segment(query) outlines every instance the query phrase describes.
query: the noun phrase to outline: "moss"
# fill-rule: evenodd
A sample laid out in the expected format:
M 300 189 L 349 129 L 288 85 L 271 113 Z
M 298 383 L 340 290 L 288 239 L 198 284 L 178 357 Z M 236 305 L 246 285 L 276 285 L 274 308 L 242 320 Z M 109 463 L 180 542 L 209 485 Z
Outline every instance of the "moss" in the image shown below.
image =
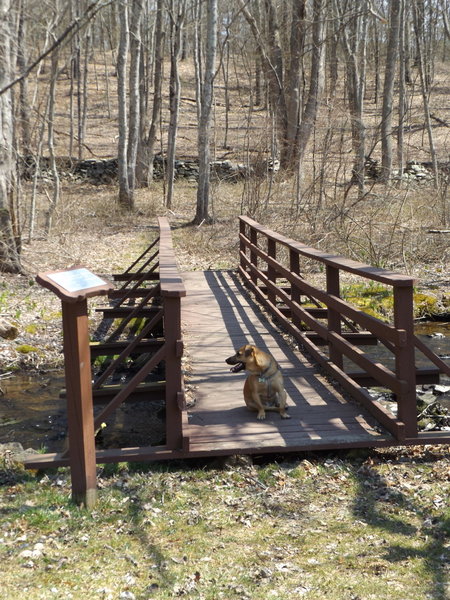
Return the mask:
M 38 348 L 25 344 L 24 344 L 17 346 L 16 349 L 19 352 L 23 354 L 28 354 L 32 352 L 38 352 Z
M 438 301 L 437 297 L 433 295 L 426 294 L 421 292 L 418 292 L 413 294 L 414 308 L 414 314 L 416 318 L 423 317 L 429 317 L 439 312 Z
M 365 313 L 382 320 L 387 321 L 393 310 L 393 295 L 391 290 L 381 284 L 374 282 L 367 284 L 360 283 L 344 286 L 342 293 L 342 297 L 347 301 L 356 306 Z

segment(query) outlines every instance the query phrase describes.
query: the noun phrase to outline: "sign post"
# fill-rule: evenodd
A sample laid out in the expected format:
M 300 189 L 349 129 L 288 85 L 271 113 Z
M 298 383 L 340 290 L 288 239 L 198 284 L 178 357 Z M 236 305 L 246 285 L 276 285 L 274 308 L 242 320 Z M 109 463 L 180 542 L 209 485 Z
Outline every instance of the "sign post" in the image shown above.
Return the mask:
M 53 292 L 62 300 L 63 341 L 69 438 L 69 457 L 70 463 L 73 501 L 90 509 L 95 505 L 97 493 L 96 482 L 96 461 L 92 389 L 92 380 L 88 323 L 87 298 L 107 294 L 114 286 L 83 267 L 76 267 L 71 269 L 52 273 L 37 274 L 36 281 Z

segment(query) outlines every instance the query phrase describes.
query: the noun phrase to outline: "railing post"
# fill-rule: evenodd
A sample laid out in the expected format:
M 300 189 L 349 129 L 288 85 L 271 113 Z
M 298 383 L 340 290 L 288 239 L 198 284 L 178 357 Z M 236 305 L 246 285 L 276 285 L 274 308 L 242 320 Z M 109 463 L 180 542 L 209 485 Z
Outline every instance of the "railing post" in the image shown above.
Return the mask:
M 326 265 L 326 279 L 327 293 L 340 298 L 340 286 L 339 269 L 330 265 Z M 328 321 L 328 330 L 341 335 L 341 320 L 339 312 L 329 307 L 327 308 Z M 335 348 L 333 344 L 329 342 L 329 356 L 331 361 L 342 370 L 343 368 L 343 357 L 341 352 Z
M 290 271 L 298 276 L 300 275 L 300 264 L 299 253 L 290 247 L 289 253 L 290 261 Z M 299 290 L 296 285 L 291 284 L 291 300 L 299 305 L 301 301 L 301 295 Z M 300 329 L 301 327 L 301 321 L 296 314 L 297 313 L 292 313 L 292 321 L 295 326 Z
M 164 314 L 164 332 L 166 348 L 165 366 L 166 382 L 165 394 L 166 408 L 166 443 L 168 448 L 173 449 L 182 449 L 182 410 L 184 409 L 183 402 L 183 378 L 181 366 L 181 359 L 183 352 L 183 346 L 181 328 L 181 317 L 180 296 L 163 296 Z
M 258 241 L 258 234 L 257 230 L 251 227 L 250 232 L 250 240 L 253 245 L 257 247 Z M 258 257 L 255 252 L 251 250 L 250 253 L 250 261 L 253 266 L 257 269 L 258 265 Z M 257 286 L 258 278 L 256 272 L 252 271 L 250 277 L 253 283 Z
M 276 260 L 276 242 L 269 238 L 268 241 L 268 248 L 267 252 L 269 257 Z M 269 280 L 276 285 L 276 269 L 268 263 L 267 271 L 267 275 Z M 275 305 L 276 303 L 276 294 L 268 288 L 267 295 L 269 302 Z
M 244 219 L 240 218 L 239 221 L 240 241 L 239 239 L 240 259 L 240 266 L 242 270 L 245 270 L 245 264 L 243 255 L 246 255 L 246 246 L 245 242 L 242 238 L 242 237 L 246 237 L 246 223 L 242 220 Z
M 416 387 L 415 357 L 413 311 L 413 284 L 406 286 L 394 286 L 394 326 L 398 329 L 403 329 L 406 333 L 406 343 L 395 347 L 395 357 L 396 373 L 398 380 L 406 382 L 406 388 L 404 392 L 397 397 L 398 409 L 398 419 L 404 423 L 406 437 L 417 437 L 417 410 Z

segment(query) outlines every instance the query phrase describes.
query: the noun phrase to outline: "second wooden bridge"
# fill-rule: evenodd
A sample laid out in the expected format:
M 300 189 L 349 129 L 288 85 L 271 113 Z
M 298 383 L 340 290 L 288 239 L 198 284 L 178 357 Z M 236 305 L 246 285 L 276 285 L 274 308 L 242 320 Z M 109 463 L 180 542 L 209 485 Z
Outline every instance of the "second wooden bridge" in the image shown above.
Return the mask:
M 93 402 L 102 406 L 95 410 L 94 430 L 123 403 L 143 397 L 160 399 L 165 409 L 165 439 L 163 443 L 96 450 L 96 463 L 154 460 L 247 453 L 251 454 L 407 444 L 429 444 L 450 443 L 450 431 L 419 432 L 417 425 L 416 384 L 438 382 L 440 373 L 450 374 L 450 367 L 415 337 L 413 329 L 413 279 L 318 251 L 274 232 L 245 217 L 240 217 L 240 264 L 238 272 L 215 271 L 178 273 L 168 220 L 159 218 L 159 236 L 125 273 L 115 276 L 120 285 L 111 295 L 111 306 L 101 310 L 113 329 L 101 342 L 91 346 L 91 357 L 110 357 L 94 375 Z M 242 394 L 244 375 L 230 373 L 224 359 L 245 343 L 251 343 L 272 354 L 283 370 L 291 420 L 283 420 L 273 413 L 261 422 L 245 407 Z M 340 290 L 348 277 L 374 281 L 393 290 L 393 324 L 369 316 L 342 299 Z M 70 465 L 70 450 L 64 454 L 47 454 L 30 457 L 28 468 Z M 392 391 L 397 407 L 395 414 L 380 405 L 367 391 L 373 385 Z M 111 385 L 112 374 L 126 362 L 135 361 L 140 367 L 122 386 Z M 323 274 L 322 281 L 309 282 L 302 276 L 302 263 L 316 263 Z M 385 363 L 371 358 L 363 346 L 381 343 L 390 357 Z M 430 363 L 426 368 L 416 369 L 416 351 L 425 355 Z M 79 436 L 93 436 L 79 424 Z

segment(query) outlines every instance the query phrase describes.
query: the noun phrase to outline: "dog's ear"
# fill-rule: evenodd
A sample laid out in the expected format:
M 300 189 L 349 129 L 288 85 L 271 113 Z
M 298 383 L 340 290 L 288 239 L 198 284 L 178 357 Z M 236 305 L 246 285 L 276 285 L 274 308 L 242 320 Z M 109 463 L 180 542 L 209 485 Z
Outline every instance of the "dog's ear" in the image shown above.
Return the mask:
M 245 351 L 245 355 L 246 357 L 251 356 L 254 352 L 253 347 L 249 346 L 251 347 L 248 347 Z

